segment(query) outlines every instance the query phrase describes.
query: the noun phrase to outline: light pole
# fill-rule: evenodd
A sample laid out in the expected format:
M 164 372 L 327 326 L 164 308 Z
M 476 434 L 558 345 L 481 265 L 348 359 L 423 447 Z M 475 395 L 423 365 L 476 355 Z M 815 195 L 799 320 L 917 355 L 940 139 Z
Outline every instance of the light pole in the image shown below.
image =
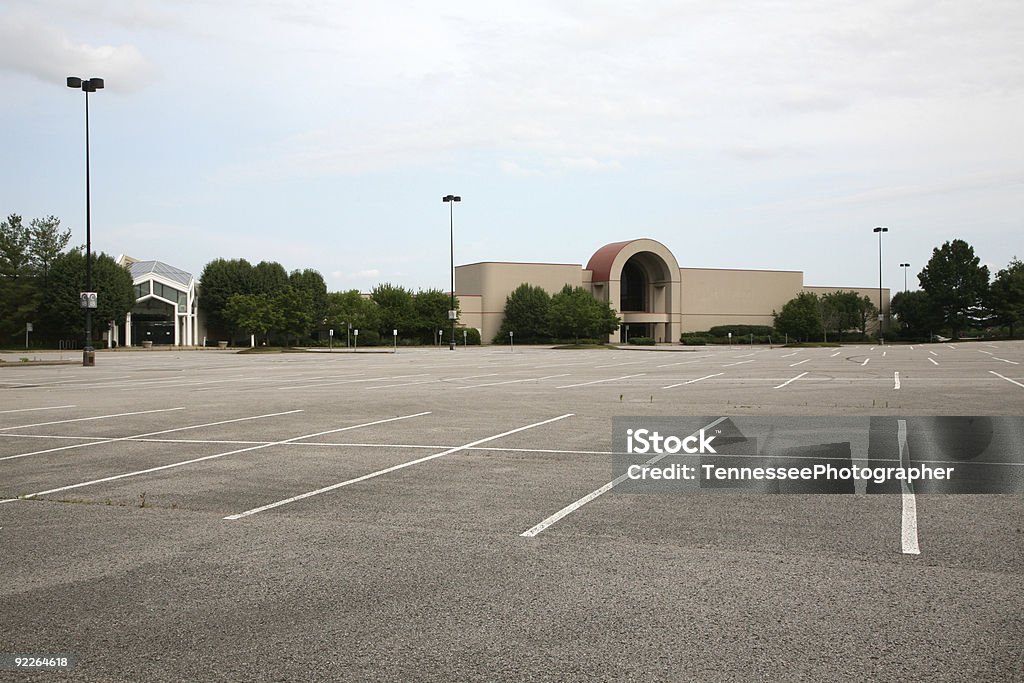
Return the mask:
M 442 202 L 449 203 L 450 209 L 450 244 L 451 248 L 450 252 L 451 256 L 450 266 L 451 286 L 451 294 L 450 307 L 448 315 L 451 322 L 451 327 L 450 350 L 454 351 L 456 346 L 455 339 L 455 328 L 457 315 L 455 303 L 455 282 L 454 259 L 454 239 L 453 216 L 453 208 L 455 202 L 461 202 L 461 197 L 454 195 L 447 195 L 442 198 Z
M 908 290 L 907 283 L 907 268 L 909 268 L 911 264 L 907 263 L 900 263 L 900 267 L 904 270 L 904 283 L 905 285 L 904 290 L 905 294 Z
M 85 94 L 86 190 L 86 281 L 85 285 L 86 293 L 91 293 L 91 215 L 89 121 L 88 95 L 104 88 L 104 79 L 95 77 L 87 80 L 76 77 L 67 77 L 66 82 L 68 87 L 82 90 Z M 88 296 L 81 299 L 86 311 L 85 334 L 85 346 L 83 350 L 83 366 L 90 366 L 95 364 L 95 356 L 91 341 L 92 308 L 96 306 L 95 297 Z
M 879 324 L 878 335 L 880 343 L 884 342 L 883 335 L 883 330 L 884 318 L 882 296 L 882 233 L 888 232 L 888 228 L 884 227 L 874 227 L 873 232 L 878 234 L 879 238 L 879 304 L 878 308 L 879 312 L 878 320 Z

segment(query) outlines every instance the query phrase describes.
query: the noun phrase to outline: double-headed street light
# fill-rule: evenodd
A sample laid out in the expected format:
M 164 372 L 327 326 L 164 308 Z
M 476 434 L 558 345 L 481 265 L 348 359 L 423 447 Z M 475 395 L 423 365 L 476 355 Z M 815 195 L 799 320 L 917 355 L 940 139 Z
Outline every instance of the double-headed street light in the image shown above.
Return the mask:
M 455 330 L 457 314 L 455 299 L 455 282 L 454 259 L 454 241 L 453 212 L 454 202 L 461 202 L 461 196 L 449 195 L 443 196 L 442 201 L 450 204 L 450 215 L 451 255 L 450 267 L 451 285 L 451 293 L 450 308 L 448 314 L 451 324 L 450 350 L 454 351 L 456 346 L 455 339 Z
M 67 87 L 81 89 L 85 94 L 86 190 L 86 278 L 85 287 L 86 291 L 81 298 L 81 304 L 85 309 L 86 314 L 85 329 L 85 346 L 83 350 L 83 366 L 90 366 L 95 364 L 95 354 L 92 344 L 92 309 L 96 307 L 96 296 L 92 293 L 91 272 L 92 259 L 91 254 L 91 218 L 89 120 L 88 95 L 104 88 L 104 80 L 100 78 L 93 78 L 86 80 L 76 77 L 67 77 Z
M 907 283 L 907 270 L 911 264 L 907 263 L 899 263 L 900 267 L 904 270 L 904 290 L 905 294 L 908 290 Z
M 878 234 L 879 238 L 879 304 L 878 308 L 879 314 L 878 319 L 879 325 L 878 334 L 880 343 L 884 341 L 883 336 L 883 330 L 884 318 L 882 296 L 882 240 L 881 242 L 882 233 L 888 232 L 888 228 L 884 227 L 874 227 L 873 232 Z

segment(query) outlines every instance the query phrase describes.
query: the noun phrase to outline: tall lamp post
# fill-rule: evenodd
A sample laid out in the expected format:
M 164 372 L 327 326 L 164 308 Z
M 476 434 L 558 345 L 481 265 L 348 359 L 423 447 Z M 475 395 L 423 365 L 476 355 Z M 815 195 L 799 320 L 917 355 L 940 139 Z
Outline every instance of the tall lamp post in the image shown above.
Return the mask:
M 878 335 L 880 343 L 884 341 L 883 332 L 884 319 L 882 293 L 882 233 L 888 232 L 888 228 L 884 227 L 874 227 L 873 232 L 878 234 L 879 238 L 879 304 L 878 308 L 879 312 L 878 320 L 879 324 Z
M 96 298 L 92 292 L 91 271 L 92 260 L 91 251 L 91 216 L 90 171 L 89 120 L 88 95 L 104 88 L 104 79 L 94 77 L 87 80 L 76 77 L 67 77 L 66 83 L 69 88 L 81 89 L 85 94 L 86 203 L 86 278 L 85 287 L 86 291 L 81 298 L 81 304 L 85 309 L 86 316 L 85 325 L 85 346 L 83 350 L 83 366 L 91 366 L 95 364 L 95 354 L 92 345 L 92 311 L 96 306 Z
M 454 351 L 456 346 L 455 337 L 455 330 L 457 314 L 455 302 L 455 282 L 454 259 L 454 239 L 453 216 L 453 208 L 455 202 L 461 202 L 461 197 L 454 195 L 447 195 L 442 198 L 442 202 L 449 203 L 450 211 L 451 261 L 450 260 L 451 293 L 450 308 L 448 313 L 451 324 L 450 350 Z
M 900 267 L 904 270 L 904 290 L 905 294 L 908 290 L 907 283 L 907 270 L 911 264 L 907 263 L 900 263 Z

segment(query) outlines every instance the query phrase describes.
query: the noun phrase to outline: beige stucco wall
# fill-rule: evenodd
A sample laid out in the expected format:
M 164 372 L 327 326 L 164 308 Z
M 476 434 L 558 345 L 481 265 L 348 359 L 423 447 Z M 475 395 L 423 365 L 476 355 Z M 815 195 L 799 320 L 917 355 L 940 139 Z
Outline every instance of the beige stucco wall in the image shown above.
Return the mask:
M 681 268 L 682 302 L 682 332 L 705 331 L 714 325 L 735 324 L 773 325 L 772 313 L 781 309 L 784 304 L 803 290 L 803 273 L 798 271 L 740 270 L 724 269 Z
M 557 293 L 567 284 L 575 287 L 583 285 L 583 270 L 581 264 L 553 264 L 489 262 L 456 266 L 456 291 L 461 303 L 471 297 L 479 297 L 479 309 L 472 318 L 468 314 L 463 316 L 462 323 L 480 329 L 483 343 L 489 343 L 497 333 L 502 321 L 506 299 L 511 292 L 524 283 L 542 287 L 551 294 Z M 468 295 L 465 300 L 462 295 Z

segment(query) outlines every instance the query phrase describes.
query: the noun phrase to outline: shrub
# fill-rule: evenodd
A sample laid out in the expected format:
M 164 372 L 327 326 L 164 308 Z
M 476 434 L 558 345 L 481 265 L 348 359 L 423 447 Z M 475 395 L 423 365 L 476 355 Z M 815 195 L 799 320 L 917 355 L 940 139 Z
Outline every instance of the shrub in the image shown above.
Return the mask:
M 379 346 L 381 342 L 380 334 L 375 330 L 366 329 L 368 330 L 360 330 L 358 337 L 358 347 L 364 347 Z M 352 346 L 356 346 L 355 342 Z
M 480 331 L 476 328 L 469 327 L 471 328 L 456 328 L 456 339 L 459 344 L 468 343 L 468 345 L 481 345 L 481 338 Z M 465 332 L 465 336 L 462 334 Z
M 680 340 L 682 345 L 692 346 L 703 345 L 707 345 L 707 340 L 705 337 L 691 336 L 683 335 Z
M 633 337 L 629 339 L 628 343 L 632 345 L 639 345 L 652 346 L 656 345 L 655 339 L 650 337 Z
M 766 337 L 775 335 L 775 331 L 773 327 L 765 325 L 756 325 L 735 324 L 731 325 L 723 325 L 711 327 L 707 334 L 713 337 L 727 337 L 731 331 L 734 339 L 740 337 L 744 337 L 749 340 L 751 333 L 756 337 Z

